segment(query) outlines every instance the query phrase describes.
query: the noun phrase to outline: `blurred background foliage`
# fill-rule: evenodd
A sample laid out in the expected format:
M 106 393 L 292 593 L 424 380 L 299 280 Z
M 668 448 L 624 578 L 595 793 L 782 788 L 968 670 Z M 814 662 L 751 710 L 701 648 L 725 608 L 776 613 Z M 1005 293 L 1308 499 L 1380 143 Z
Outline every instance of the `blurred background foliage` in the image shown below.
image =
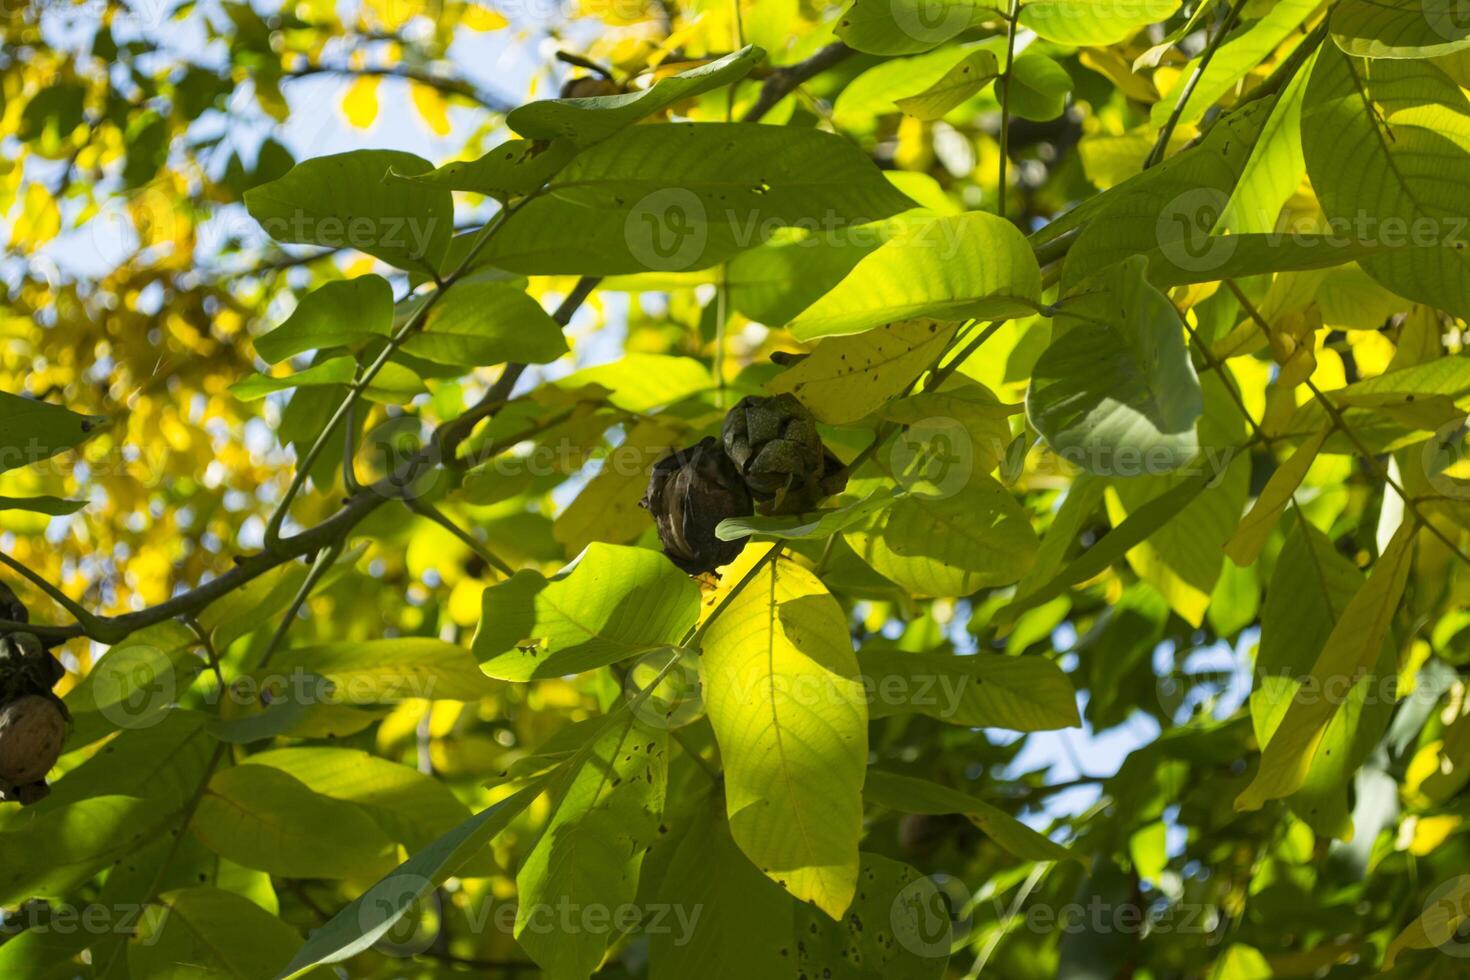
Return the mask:
M 107 428 L 70 455 L 0 475 L 0 494 L 86 500 L 69 518 L 0 510 L 0 548 L 99 614 L 136 611 L 220 574 L 261 544 L 267 518 L 342 390 L 323 388 L 243 402 L 227 388 L 263 366 L 252 346 L 312 287 L 388 267 L 362 254 L 273 245 L 243 210 L 243 192 L 283 175 L 296 160 L 363 145 L 410 150 L 440 163 L 477 157 L 505 135 L 504 111 L 530 98 L 618 90 L 756 42 L 776 65 L 796 63 L 832 42 L 836 8 L 794 0 L 731 3 L 617 0 L 485 6 L 474 1 L 26 3 L 0 5 L 0 234 L 0 387 L 108 419 Z M 1029 611 L 1001 638 L 990 625 L 1005 596 L 918 600 L 870 570 L 840 539 L 824 558 L 827 582 L 848 597 L 857 643 L 910 651 L 973 650 L 1054 654 L 1080 691 L 1084 729 L 1026 736 L 963 730 L 915 714 L 874 724 L 873 761 L 974 791 L 1095 856 L 1093 867 L 1018 862 L 962 819 L 871 813 L 865 847 L 962 880 L 973 896 L 971 962 L 1001 977 L 1364 976 L 1377 973 L 1382 948 L 1417 914 L 1430 887 L 1468 869 L 1464 673 L 1470 658 L 1470 575 L 1441 543 L 1422 534 L 1403 627 L 1402 689 L 1434 694 L 1405 701 L 1355 781 L 1352 839 L 1331 841 L 1286 808 L 1234 813 L 1254 738 L 1245 705 L 1263 616 L 1287 617 L 1266 588 L 1287 539 L 1274 535 L 1256 566 L 1214 563 L 1192 593 L 1135 562 Z M 652 522 L 634 506 L 643 481 L 605 475 L 614 447 L 679 443 L 770 376 L 769 354 L 801 345 L 727 301 L 717 271 L 609 279 L 570 324 L 571 356 L 532 371 L 522 389 L 590 367 L 609 389 L 664 383 L 650 404 L 685 399 L 651 424 L 626 404 L 582 403 L 548 388 L 478 439 L 485 442 L 539 427 L 494 473 L 470 473 L 441 506 L 513 566 L 555 570 L 592 540 L 652 544 Z M 1025 49 L 1027 87 L 1010 128 L 1009 215 L 1027 231 L 1139 170 L 1157 131 L 1155 107 L 1177 87 L 1202 39 L 1159 48 L 1189 11 L 1113 45 L 1083 48 L 1036 39 Z M 893 94 L 921 89 L 947 67 L 936 54 L 887 59 L 859 53 L 784 99 L 765 121 L 836 129 L 900 178 L 905 192 L 938 214 L 996 208 L 1000 116 L 991 93 L 928 122 L 896 111 Z M 481 590 L 504 577 L 432 519 L 382 508 L 291 629 L 293 645 L 432 635 L 460 644 L 479 621 Z M 435 774 L 476 810 L 498 792 L 481 786 L 617 696 L 617 682 L 603 672 L 527 686 L 497 684 L 483 699 L 343 710 L 320 730 L 340 743 Z M 1243 279 L 1251 299 L 1316 321 L 1311 377 L 1325 389 L 1381 373 L 1426 335 L 1460 352 L 1463 325 L 1398 299 L 1350 264 L 1324 273 Z M 509 935 L 470 927 L 466 915 L 513 892 L 512 874 L 545 810 L 534 808 L 493 846 L 495 874 L 458 881 L 440 894 L 441 939 L 417 961 L 370 953 L 353 962 L 353 976 L 526 969 Z M 1323 455 L 1311 466 L 1299 504 L 1352 576 L 1369 563 L 1391 503 L 1373 472 L 1352 455 Z M 213 858 L 212 873 L 304 933 L 373 880 L 272 880 Z M 1151 936 L 1029 928 L 1011 909 L 1097 894 L 1169 914 Z M 1051 327 L 1037 318 L 1008 323 L 963 370 L 1008 402 L 1019 402 Z M 409 406 L 373 405 L 358 422 L 369 430 L 405 413 L 429 425 L 460 414 L 495 380 L 485 372 L 439 379 Z M 1046 528 L 1075 473 L 1039 447 L 1009 476 L 1039 531 Z M 226 665 L 249 663 L 272 637 L 281 601 L 215 614 Z M 1307 396 L 1275 386 L 1270 356 L 1231 359 L 1242 396 L 1258 419 L 1284 418 Z M 1175 295 L 1202 334 L 1218 341 L 1247 317 L 1236 297 L 1211 282 Z M 1270 76 L 1320 13 L 1312 5 L 1218 96 L 1222 107 Z M 344 488 L 331 450 L 292 515 L 293 526 L 313 525 L 337 510 Z M 749 82 L 679 107 L 696 121 L 738 118 L 760 91 Z M 651 378 L 624 354 L 685 355 L 708 366 L 691 378 Z M 1460 976 L 1463 960 L 1434 951 L 1405 957 L 1402 976 Z M 60 648 L 74 686 L 104 648 L 78 638 Z M 1304 179 L 1285 199 L 1286 218 L 1308 228 L 1321 216 Z M 571 277 L 534 276 L 528 288 L 550 310 L 573 287 Z M 66 621 L 46 596 L 19 588 L 37 620 Z M 490 212 L 490 202 L 459 194 L 461 223 Z M 1464 507 L 1434 512 L 1463 543 Z M 305 570 L 294 566 L 268 583 L 283 598 Z M 560 453 L 551 467 L 515 466 L 541 447 Z M 636 950 L 603 972 L 639 975 Z M 1259 24 L 1274 4 L 1246 3 L 1243 21 Z M 1076 530 L 1084 546 L 1107 531 L 1088 522 Z M 1195 136 L 1197 117 L 1176 130 L 1176 147 Z M 686 764 L 670 780 L 702 778 Z

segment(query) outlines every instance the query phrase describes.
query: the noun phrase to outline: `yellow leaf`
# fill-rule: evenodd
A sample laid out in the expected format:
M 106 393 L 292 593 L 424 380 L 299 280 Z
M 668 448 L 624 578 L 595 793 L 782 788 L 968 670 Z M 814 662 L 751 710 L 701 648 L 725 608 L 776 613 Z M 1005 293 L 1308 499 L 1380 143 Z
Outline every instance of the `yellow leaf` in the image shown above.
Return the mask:
M 479 32 L 486 32 L 498 30 L 508 26 L 508 20 L 498 12 L 482 4 L 481 0 L 470 0 L 465 5 L 460 21 L 461 25 L 471 30 Z
M 1418 818 L 1415 822 L 1413 834 L 1407 850 L 1415 856 L 1424 857 L 1435 852 L 1461 824 L 1463 818 L 1453 814 L 1445 814 Z
M 26 189 L 21 213 L 12 228 L 10 243 L 12 247 L 22 250 L 30 250 L 38 248 L 53 239 L 60 231 L 61 218 L 59 209 L 55 199 L 45 187 L 39 184 L 30 184 Z
M 411 85 L 411 98 L 421 117 L 436 136 L 447 136 L 452 128 L 448 113 L 448 102 L 440 91 L 429 86 L 415 83 Z
M 814 352 L 770 382 L 767 388 L 776 393 L 792 393 L 821 421 L 836 425 L 858 420 L 907 390 L 917 377 L 934 364 L 954 336 L 959 324 L 920 319 L 891 323 L 862 333 L 830 338 L 817 345 Z
M 856 895 L 862 827 L 862 794 L 867 752 L 866 699 L 842 608 L 811 572 L 787 558 L 765 563 L 740 587 L 755 563 L 767 555 L 768 546 L 750 545 L 723 576 L 722 595 L 740 589 L 710 626 L 702 647 L 701 670 L 705 702 L 725 766 L 725 794 L 732 838 L 753 863 L 798 899 L 811 902 L 835 919 L 840 919 Z
M 358 76 L 348 90 L 342 101 L 342 110 L 348 122 L 358 129 L 365 129 L 373 124 L 379 111 L 377 92 L 381 79 L 375 76 Z
M 1383 966 L 1385 970 L 1391 969 L 1399 953 L 1405 949 L 1426 949 L 1448 947 L 1456 950 L 1463 949 L 1463 943 L 1455 938 L 1461 924 L 1470 918 L 1470 874 L 1461 874 L 1441 884 L 1426 899 L 1422 914 L 1391 943 L 1386 952 Z
M 1273 473 L 1252 507 L 1225 546 L 1225 552 L 1237 565 L 1244 567 L 1253 563 L 1258 556 L 1270 532 L 1274 527 L 1302 481 L 1325 441 L 1332 431 L 1329 426 L 1309 438 Z
M 1342 703 L 1341 692 L 1374 667 L 1405 588 L 1411 564 L 1414 524 L 1402 524 L 1380 557 L 1363 587 L 1353 596 L 1312 667 L 1310 677 L 1290 706 L 1263 751 L 1257 776 L 1235 801 L 1236 810 L 1257 810 L 1268 800 L 1288 796 L 1302 786 L 1328 727 Z

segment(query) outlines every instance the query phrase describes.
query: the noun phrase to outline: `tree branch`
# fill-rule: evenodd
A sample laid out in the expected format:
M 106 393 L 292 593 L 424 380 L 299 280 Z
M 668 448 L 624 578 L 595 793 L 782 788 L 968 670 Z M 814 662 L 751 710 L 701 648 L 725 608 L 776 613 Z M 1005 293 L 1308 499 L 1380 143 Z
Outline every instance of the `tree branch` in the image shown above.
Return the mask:
M 767 78 L 756 101 L 741 119 L 745 122 L 756 122 L 796 88 L 817 75 L 841 62 L 855 52 L 841 42 L 835 42 L 820 50 L 810 58 L 796 64 L 777 69 Z

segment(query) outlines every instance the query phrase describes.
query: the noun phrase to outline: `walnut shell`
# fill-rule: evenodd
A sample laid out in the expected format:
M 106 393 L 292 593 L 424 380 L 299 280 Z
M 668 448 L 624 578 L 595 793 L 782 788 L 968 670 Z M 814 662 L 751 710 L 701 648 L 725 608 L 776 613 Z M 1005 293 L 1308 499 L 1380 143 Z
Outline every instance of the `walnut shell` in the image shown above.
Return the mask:
M 37 695 L 27 695 L 5 705 L 0 711 L 0 779 L 17 785 L 25 785 L 43 780 L 60 755 L 66 732 L 66 723 L 60 707 L 53 699 Z
M 749 516 L 752 512 L 751 496 L 740 476 L 713 437 L 707 437 L 695 446 L 679 450 L 658 462 L 654 467 L 647 492 L 640 505 L 652 513 L 666 555 L 680 568 L 690 574 L 703 574 L 733 560 L 743 546 L 744 540 L 722 541 L 715 536 L 715 527 L 726 518 Z

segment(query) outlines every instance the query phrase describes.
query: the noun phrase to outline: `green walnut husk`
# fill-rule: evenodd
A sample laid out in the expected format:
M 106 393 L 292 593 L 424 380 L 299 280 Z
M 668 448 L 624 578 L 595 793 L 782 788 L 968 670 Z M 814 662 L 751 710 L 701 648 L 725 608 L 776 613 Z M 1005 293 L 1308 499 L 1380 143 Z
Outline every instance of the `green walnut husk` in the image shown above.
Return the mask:
M 813 415 L 791 394 L 768 397 L 747 396 L 726 415 L 722 432 L 723 448 L 738 470 L 756 501 L 756 511 L 766 515 L 794 515 L 814 510 L 821 501 L 840 492 L 846 486 L 847 469 L 823 444 Z
M 56 763 L 65 740 L 69 715 L 63 703 L 50 689 L 64 676 L 64 668 L 45 648 L 38 636 L 27 632 L 13 632 L 0 637 L 0 802 L 15 801 L 27 806 L 45 797 L 50 792 L 44 777 Z M 9 588 L 0 583 L 0 617 L 14 623 L 29 623 L 27 611 Z

